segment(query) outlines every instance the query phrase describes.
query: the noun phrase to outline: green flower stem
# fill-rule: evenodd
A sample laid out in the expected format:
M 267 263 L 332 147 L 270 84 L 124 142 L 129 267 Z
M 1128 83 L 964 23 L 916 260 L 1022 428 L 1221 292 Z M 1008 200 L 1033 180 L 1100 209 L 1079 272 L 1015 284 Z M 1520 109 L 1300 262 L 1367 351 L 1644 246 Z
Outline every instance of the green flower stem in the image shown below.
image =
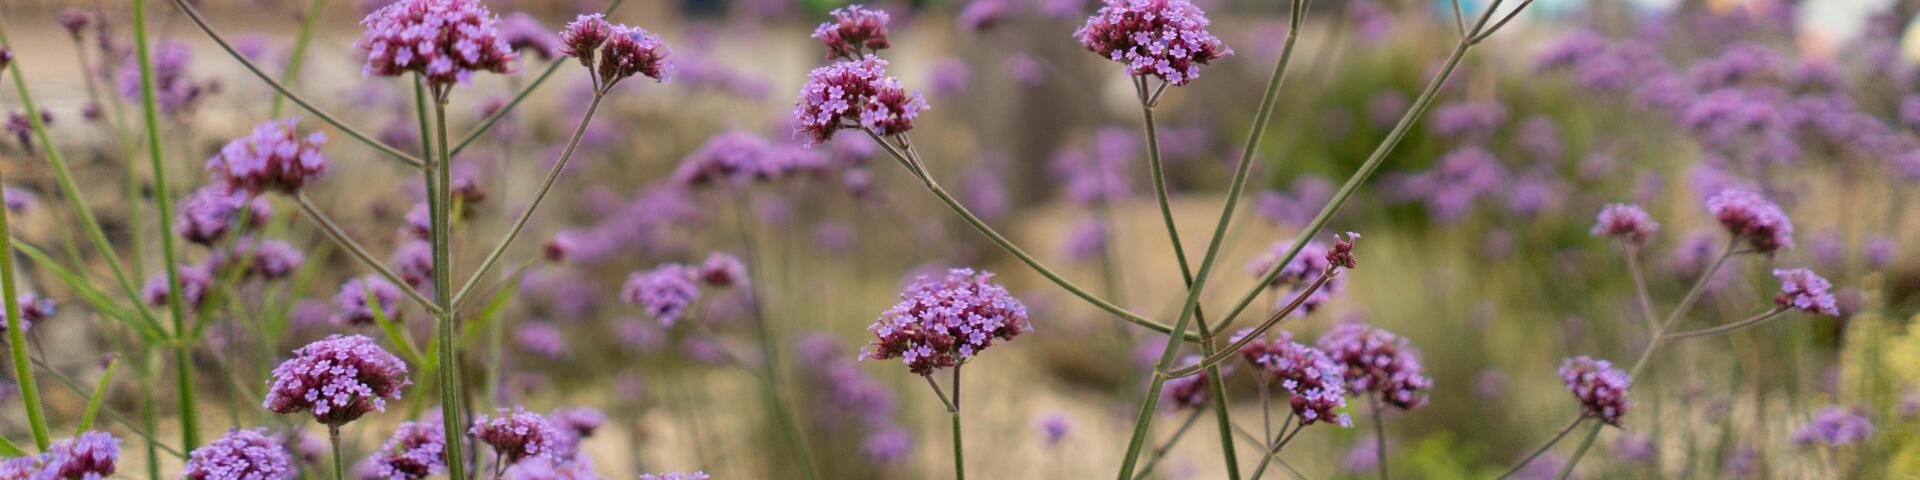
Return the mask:
M 106 262 L 114 276 L 123 294 L 129 298 L 145 324 L 152 329 L 159 330 L 160 324 L 144 302 L 138 301 L 141 297 L 126 273 L 113 246 L 106 238 L 103 230 L 73 178 L 60 151 L 54 144 L 45 124 L 38 115 L 26 115 L 33 132 L 53 169 L 63 194 L 72 206 L 93 245 Z M 30 112 L 38 112 L 16 57 L 9 69 L 23 108 Z M 6 35 L 4 26 L 0 24 L 0 45 L 11 45 Z
M 1628 390 L 1639 383 L 1642 374 L 1658 348 L 1671 338 L 1668 334 L 1676 322 L 1686 314 L 1705 291 L 1705 287 L 1730 258 L 1742 252 L 1737 249 L 1740 241 L 1738 237 L 1733 237 L 1710 267 L 1700 275 L 1681 301 L 1653 333 L 1646 346 L 1628 374 L 1629 381 Z M 1557 478 L 1564 479 L 1568 477 L 1579 462 L 1598 433 L 1607 423 L 1597 421 L 1587 434 L 1581 446 L 1568 460 Z M 1767 313 L 1755 318 L 1763 321 L 1771 317 Z
M 1171 210 L 1153 110 L 1159 95 L 1168 86 L 1164 81 L 1150 97 L 1147 87 L 1147 77 L 1133 76 L 1140 97 L 1152 183 L 1157 202 L 1185 287 L 1191 289 L 1195 280 Z M 1230 480 L 1240 479 L 1237 456 L 1231 437 L 1231 421 L 1221 373 L 1216 365 L 1207 367 L 1209 392 L 1221 442 L 1221 455 Z M 1213 334 L 1202 310 L 1196 305 L 1194 311 L 1195 323 L 1203 340 L 1199 343 L 1203 357 L 1214 356 Z M 1178 342 L 1168 342 L 1174 351 L 1178 349 Z
M 182 447 L 190 450 L 198 445 L 199 433 L 197 406 L 194 400 L 196 388 L 192 379 L 192 350 L 194 343 L 187 334 L 187 315 L 185 309 L 173 234 L 160 234 L 161 250 L 168 287 L 168 300 L 173 326 L 176 385 L 181 421 Z M 146 24 L 145 0 L 132 0 L 135 43 L 140 72 L 143 118 L 146 130 L 157 219 L 173 219 L 171 191 L 168 186 L 154 89 L 153 68 Z
M 502 236 L 494 248 L 484 257 L 479 266 L 464 283 L 453 297 L 451 305 L 461 305 L 473 290 L 498 262 L 530 220 L 568 164 L 592 119 L 607 92 L 602 91 L 595 94 L 591 100 L 584 115 L 569 140 L 561 155 L 547 174 L 532 201 L 513 223 L 506 234 Z
M 433 103 L 435 135 L 438 155 L 426 171 L 434 172 L 428 176 L 427 187 L 428 196 L 437 200 L 431 203 L 433 256 L 433 281 L 435 285 L 435 303 L 442 309 L 436 316 L 438 355 L 437 367 L 441 393 L 446 461 L 451 480 L 464 480 L 465 453 L 464 448 L 465 402 L 459 363 L 459 347 L 456 336 L 458 312 L 452 308 L 450 241 L 451 204 L 449 197 L 450 158 L 446 138 L 446 95 L 436 95 Z
M 1186 418 L 1170 437 L 1161 445 L 1152 451 L 1147 461 L 1140 467 L 1139 472 L 1132 478 L 1136 480 L 1145 480 L 1154 470 L 1159 463 L 1166 455 L 1184 436 L 1205 412 L 1205 410 L 1196 410 Z M 1230 472 L 1237 470 L 1237 464 L 1229 467 Z
M 1380 400 L 1380 394 L 1376 393 L 1368 395 L 1375 429 L 1375 435 L 1376 458 L 1380 479 L 1388 480 L 1388 459 L 1385 436 L 1386 432 L 1382 415 L 1383 411 Z
M 480 137 L 506 115 L 516 108 L 531 93 L 545 83 L 563 64 L 568 62 L 571 58 L 561 57 L 552 60 L 533 81 L 518 91 L 510 101 L 484 119 L 461 139 L 452 149 L 450 155 L 457 155 Z M 601 11 L 601 15 L 610 15 L 623 4 L 625 0 L 613 0 L 606 8 Z
M 333 478 L 336 480 L 343 480 L 345 476 L 345 469 L 343 455 L 340 446 L 340 436 L 339 427 L 335 425 L 328 425 L 329 438 L 332 456 L 333 470 Z
M 1786 313 L 1791 310 L 1783 307 L 1776 307 L 1766 312 L 1741 321 L 1720 326 L 1701 329 L 1670 333 L 1664 337 L 1669 340 L 1709 336 L 1731 332 L 1760 324 Z
M 437 305 L 408 284 L 381 262 L 377 260 L 363 247 L 353 240 L 332 220 L 309 200 L 304 193 L 295 193 L 294 198 L 296 204 L 309 220 L 334 242 L 349 251 L 354 257 L 398 288 L 408 297 L 421 305 L 437 317 L 441 311 Z
M 1638 247 L 1633 245 L 1627 245 L 1624 249 L 1631 279 L 1634 285 L 1636 298 L 1650 330 L 1659 328 L 1643 272 L 1638 255 Z
M 976 230 L 988 238 L 1002 249 L 1057 285 L 1085 301 L 1124 320 L 1163 334 L 1172 334 L 1176 329 L 1136 314 L 1097 296 L 1072 283 L 1041 263 L 977 217 L 929 176 L 923 174 L 918 161 L 894 145 L 886 141 L 871 130 L 866 130 L 867 134 L 878 144 L 912 173 L 938 198 Z M 1182 341 L 1201 341 L 1200 335 L 1188 332 L 1181 335 Z
M 293 85 L 304 63 L 318 20 L 324 12 L 327 0 L 312 0 L 302 17 L 302 21 L 288 62 L 280 76 L 282 83 L 289 86 Z M 279 118 L 283 109 L 285 94 L 276 90 L 271 102 L 269 110 L 269 118 Z
M 12 249 L 6 209 L 0 207 L 0 295 L 4 295 L 7 345 L 29 424 L 38 450 L 45 451 L 51 443 L 50 435 L 38 388 L 28 360 L 24 322 L 18 301 Z M 39 124 L 39 116 L 29 108 L 27 116 L 34 119 L 34 123 Z M 0 182 L 5 181 L 0 175 Z
M 1582 421 L 1586 420 L 1586 416 L 1578 416 L 1565 427 L 1559 430 L 1554 436 L 1500 476 L 1497 480 L 1504 480 L 1516 474 L 1532 461 L 1538 458 L 1578 426 Z
M 746 211 L 751 204 L 750 197 L 743 195 L 732 210 L 741 237 L 742 251 L 749 269 L 749 283 L 745 289 L 753 312 L 755 329 L 761 349 L 763 374 L 756 375 L 761 382 L 767 407 L 774 414 L 784 435 L 805 467 L 805 478 L 812 480 L 820 478 L 809 443 L 802 431 L 782 388 L 780 354 L 777 347 L 780 343 L 766 313 L 769 304 L 760 292 L 772 290 L 757 288 L 752 279 L 768 279 L 758 252 L 758 246 L 752 225 L 747 219 Z M 956 375 L 956 397 L 958 378 Z M 743 369 L 749 365 L 742 363 Z
M 174 4 L 181 10 L 205 33 L 220 47 L 258 79 L 301 108 L 351 137 L 410 167 L 421 168 L 423 164 L 418 158 L 395 149 L 352 127 L 294 93 L 241 54 L 207 23 L 203 16 L 186 0 L 173 0 Z
M 1295 438 L 1306 426 L 1304 421 L 1290 430 L 1285 432 L 1284 435 L 1276 439 L 1264 453 L 1260 464 L 1254 471 L 1251 477 L 1256 480 L 1260 478 L 1264 472 L 1270 465 L 1274 464 L 1281 450 Z

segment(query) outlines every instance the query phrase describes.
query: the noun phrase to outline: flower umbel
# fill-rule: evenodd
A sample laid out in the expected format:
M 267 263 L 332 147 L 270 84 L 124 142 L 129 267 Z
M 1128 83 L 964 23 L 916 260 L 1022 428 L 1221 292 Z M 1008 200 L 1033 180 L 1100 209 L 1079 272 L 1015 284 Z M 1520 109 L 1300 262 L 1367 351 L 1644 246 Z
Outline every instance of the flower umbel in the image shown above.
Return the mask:
M 1087 49 L 1111 60 L 1126 64 L 1130 75 L 1153 75 L 1172 85 L 1184 85 L 1199 76 L 1199 67 L 1234 53 L 1221 40 L 1206 30 L 1210 22 L 1201 9 L 1187 0 L 1107 0 L 1105 4 L 1074 33 L 1074 37 Z
M 516 55 L 507 41 L 499 32 L 500 20 L 476 0 L 399 0 L 368 15 L 361 23 L 365 30 L 354 46 L 368 53 L 362 75 L 398 76 L 413 72 L 423 76 L 438 98 L 444 100 L 446 88 L 455 83 L 468 83 L 476 70 L 506 74 L 516 72 Z
M 1580 402 L 1583 416 L 1594 417 L 1610 425 L 1620 427 L 1620 417 L 1633 405 L 1627 394 L 1631 384 L 1627 373 L 1612 366 L 1610 362 L 1585 356 L 1566 359 L 1558 371 L 1566 387 Z
M 1345 408 L 1346 382 L 1342 367 L 1321 350 L 1293 341 L 1290 332 L 1281 331 L 1278 337 L 1270 341 L 1263 338 L 1251 340 L 1239 352 L 1256 367 L 1261 369 L 1266 381 L 1277 381 L 1290 395 L 1289 403 L 1294 414 L 1300 418 L 1302 426 L 1321 422 L 1330 422 L 1346 427 L 1351 427 L 1350 417 L 1341 411 Z M 1250 333 L 1244 331 L 1235 337 Z
M 406 480 L 419 480 L 445 471 L 444 439 L 442 422 L 438 420 L 404 422 L 377 452 L 369 458 L 375 475 L 383 479 Z
M 276 191 L 289 194 L 298 192 L 305 184 L 326 172 L 329 167 L 319 149 L 326 143 L 325 135 L 317 131 L 302 137 L 295 132 L 296 119 L 288 118 L 261 123 L 247 136 L 235 139 L 224 146 L 219 153 L 207 160 L 206 169 L 231 190 L 256 194 L 266 191 Z
M 872 54 L 858 60 L 846 60 L 812 70 L 802 90 L 794 111 L 796 134 L 802 135 L 805 142 L 810 145 L 828 141 L 836 131 L 845 128 L 867 128 L 882 136 L 908 132 L 920 112 L 929 107 L 919 92 L 908 92 L 897 78 L 888 76 L 886 70 L 887 62 Z
M 865 357 L 877 360 L 901 359 L 914 374 L 926 375 L 937 369 L 953 367 L 994 344 L 995 339 L 1008 341 L 1031 330 L 1025 306 L 1003 287 L 992 282 L 993 274 L 961 268 L 948 270 L 944 277 L 919 276 L 900 293 L 901 302 L 883 313 L 869 328 L 877 338 L 862 349 Z
M 1608 204 L 1601 210 L 1591 231 L 1591 235 L 1617 238 L 1633 246 L 1642 246 L 1652 234 L 1661 226 L 1638 206 L 1630 204 Z
M 833 10 L 831 14 L 835 20 L 820 24 L 812 34 L 812 38 L 819 40 L 828 47 L 828 58 L 839 58 L 853 59 L 864 54 L 871 54 L 891 46 L 887 37 L 886 25 L 890 18 L 886 12 L 876 9 L 869 9 L 856 4 Z
M 280 480 L 293 478 L 296 474 L 292 456 L 279 441 L 264 434 L 262 430 L 241 430 L 235 429 L 215 441 L 193 451 L 182 472 L 182 479 L 206 480 Z
M 1778 307 L 1796 309 L 1819 315 L 1835 316 L 1839 315 L 1835 297 L 1829 290 L 1833 287 L 1829 281 L 1807 269 L 1775 269 L 1772 274 L 1782 282 L 1781 293 L 1775 297 L 1775 302 Z
M 1348 391 L 1355 393 L 1378 392 L 1385 403 L 1404 409 L 1422 407 L 1427 401 L 1425 391 L 1432 387 L 1432 379 L 1424 376 L 1418 353 L 1407 340 L 1383 329 L 1355 322 L 1343 323 L 1321 337 L 1315 344 L 1336 362 L 1344 365 Z
M 476 419 L 469 432 L 473 437 L 493 447 L 506 464 L 513 464 L 531 456 L 554 456 L 567 443 L 567 437 L 540 415 L 517 406 L 512 409 L 499 409 L 492 415 L 482 415 Z
M 320 423 L 336 427 L 359 418 L 368 412 L 383 411 L 387 401 L 399 399 L 402 388 L 410 384 L 404 362 L 377 346 L 372 339 L 359 335 L 333 335 L 304 346 L 294 352 L 295 357 L 284 362 L 273 370 L 273 382 L 263 405 L 270 411 L 283 414 L 307 411 Z
M 1793 248 L 1793 225 L 1784 212 L 1775 204 L 1755 193 L 1743 190 L 1729 189 L 1714 196 L 1707 201 L 1707 208 L 1710 214 L 1735 237 L 1746 242 L 1753 250 L 1770 256 L 1779 250 Z

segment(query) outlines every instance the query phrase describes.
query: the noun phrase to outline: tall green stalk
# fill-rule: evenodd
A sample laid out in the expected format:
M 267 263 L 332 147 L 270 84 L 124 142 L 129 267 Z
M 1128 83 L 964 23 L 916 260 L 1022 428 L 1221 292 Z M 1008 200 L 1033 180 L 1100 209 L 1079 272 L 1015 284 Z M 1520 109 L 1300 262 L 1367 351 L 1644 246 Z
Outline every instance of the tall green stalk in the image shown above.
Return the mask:
M 161 233 L 162 252 L 168 287 L 168 296 L 174 330 L 173 346 L 175 355 L 176 386 L 182 426 L 182 448 L 190 450 L 197 446 L 199 437 L 191 359 L 193 339 L 186 334 L 186 319 L 173 235 Z M 136 52 L 140 70 L 143 117 L 148 138 L 149 159 L 152 170 L 157 219 L 173 219 L 171 193 L 167 183 L 153 81 L 153 70 L 145 17 L 145 0 L 132 0 L 133 18 Z
M 455 323 L 459 313 L 452 302 L 450 243 L 450 161 L 446 132 L 446 95 L 435 95 L 433 105 L 437 155 L 426 170 L 434 172 L 427 183 L 428 197 L 436 199 L 430 204 L 433 260 L 433 281 L 435 285 L 435 300 L 440 309 L 436 325 L 439 348 L 438 368 L 441 391 L 446 461 L 450 479 L 464 480 L 464 449 L 465 401 L 461 376 Z
M 37 385 L 28 358 L 24 323 L 17 299 L 17 289 L 13 262 L 14 258 L 6 208 L 0 208 L 0 295 L 4 295 L 7 345 L 28 420 L 37 447 L 43 451 L 48 448 L 51 440 Z M 41 122 L 39 115 L 30 110 L 28 116 L 36 125 Z M 4 176 L 0 174 L 0 182 L 4 182 Z

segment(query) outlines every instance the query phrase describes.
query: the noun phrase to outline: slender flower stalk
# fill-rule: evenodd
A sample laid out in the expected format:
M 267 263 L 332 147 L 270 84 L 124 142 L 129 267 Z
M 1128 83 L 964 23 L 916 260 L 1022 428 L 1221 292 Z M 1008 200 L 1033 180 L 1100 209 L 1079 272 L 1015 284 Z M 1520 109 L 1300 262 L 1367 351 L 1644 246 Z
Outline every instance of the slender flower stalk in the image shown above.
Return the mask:
M 754 203 L 748 198 L 742 198 L 734 209 L 734 217 L 741 236 L 742 250 L 755 274 L 749 275 L 727 275 L 730 280 L 742 276 L 747 283 L 744 288 L 748 303 L 753 313 L 755 330 L 761 349 L 763 372 L 756 376 L 762 383 L 763 397 L 776 418 L 787 441 L 791 443 L 805 468 L 803 472 L 808 480 L 820 478 L 811 448 L 782 390 L 781 369 L 776 359 L 783 358 L 775 348 L 778 343 L 766 312 L 767 305 L 760 285 L 755 284 L 756 280 L 765 279 L 759 257 L 758 246 L 752 225 L 747 222 L 746 207 Z M 957 392 L 958 380 L 956 367 L 955 388 Z
M 328 429 L 333 465 L 333 478 L 336 480 L 344 480 L 345 476 L 345 469 L 344 458 L 340 446 L 340 436 L 339 427 L 334 425 L 329 425 Z M 317 3 L 325 0 L 316 0 Z
M 329 217 L 316 206 L 312 202 L 304 193 L 296 193 L 294 197 L 295 203 L 312 222 L 335 243 L 346 249 L 358 260 L 395 286 L 402 292 L 431 313 L 438 315 L 439 307 L 408 283 L 400 276 L 374 257 L 362 246 L 350 237 Z
M 211 27 L 197 9 L 187 0 L 172 0 L 175 5 L 212 40 L 258 79 L 301 108 L 356 140 L 410 167 L 420 168 L 423 164 L 418 158 L 400 151 L 352 127 L 293 92 L 256 65 L 237 50 L 222 36 Z
M 1143 480 L 1147 478 L 1166 455 L 1184 436 L 1197 421 L 1207 410 L 1197 409 L 1188 416 L 1165 442 L 1151 451 L 1148 459 L 1144 462 L 1133 480 Z
M 173 235 L 160 235 L 162 253 L 168 288 L 168 301 L 173 321 L 176 385 L 182 428 L 182 448 L 192 449 L 198 445 L 197 405 L 194 400 L 196 387 L 192 380 L 191 352 L 194 344 L 192 337 L 187 335 L 187 319 Z M 154 87 L 153 66 L 146 29 L 145 0 L 133 0 L 134 32 L 141 82 L 141 92 L 150 164 L 152 171 L 156 218 L 165 219 L 173 218 L 171 191 L 167 183 Z
M 1577 427 L 1582 422 L 1589 418 L 1583 415 L 1577 417 L 1565 427 L 1560 430 L 1544 444 L 1522 459 L 1515 465 L 1501 475 L 1498 479 L 1504 480 L 1518 473 L 1534 460 L 1543 454 Z
M 28 361 L 28 357 L 25 332 L 26 326 L 17 291 L 16 279 L 14 273 L 12 237 L 8 222 L 8 209 L 0 208 L 0 296 L 4 296 L 4 308 L 7 345 L 28 420 L 37 448 L 44 451 L 52 443 L 37 384 Z M 36 131 L 44 131 L 44 125 L 39 115 L 27 115 Z M 43 146 L 49 151 L 53 150 L 53 145 L 43 141 Z M 0 48 L 4 48 L 4 37 L 0 35 Z M 14 69 L 16 82 L 19 81 L 18 71 Z M 4 175 L 0 175 L 0 183 L 4 183 Z M 28 112 L 35 111 L 28 107 Z

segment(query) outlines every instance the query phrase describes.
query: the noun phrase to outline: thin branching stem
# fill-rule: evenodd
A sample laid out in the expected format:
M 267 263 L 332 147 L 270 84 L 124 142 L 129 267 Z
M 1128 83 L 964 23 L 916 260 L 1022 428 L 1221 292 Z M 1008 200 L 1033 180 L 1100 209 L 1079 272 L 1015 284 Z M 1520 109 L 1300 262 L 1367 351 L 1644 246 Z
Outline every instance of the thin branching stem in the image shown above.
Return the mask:
M 1383 419 L 1383 409 L 1380 399 L 1381 393 L 1375 392 L 1368 395 L 1375 429 L 1375 438 L 1376 458 L 1379 476 L 1383 480 L 1388 480 L 1388 458 L 1386 446 L 1386 431 Z
M 1253 341 L 1262 337 L 1267 332 L 1305 304 L 1306 300 L 1318 290 L 1326 285 L 1339 271 L 1337 267 L 1328 267 L 1316 280 L 1303 290 L 1288 304 L 1268 317 L 1262 324 L 1248 331 L 1238 340 L 1219 350 L 1213 355 L 1206 357 L 1199 363 L 1168 371 L 1158 375 L 1169 379 L 1189 376 L 1216 365 L 1239 354 L 1240 349 Z
M 450 477 L 454 480 L 464 480 L 464 428 L 467 422 L 464 410 L 465 400 L 459 361 L 459 347 L 456 334 L 458 315 L 452 304 L 451 279 L 451 243 L 450 150 L 447 143 L 446 96 L 436 89 L 433 105 L 436 141 L 438 156 L 428 170 L 435 172 L 429 179 L 427 193 L 439 199 L 432 212 L 433 268 L 436 302 L 440 309 L 437 315 L 438 370 L 442 402 L 445 453 Z
M 919 179 L 939 199 L 974 228 L 1004 250 L 1038 273 L 1074 295 L 1103 310 L 1131 323 L 1165 334 L 1170 334 L 1176 330 L 1164 324 L 1151 320 L 1112 303 L 1074 284 L 1041 263 L 977 217 L 916 165 L 920 163 L 898 147 L 887 141 L 871 130 L 864 130 L 872 139 Z M 1180 337 L 1188 342 L 1202 339 L 1198 334 L 1186 333 Z
M 191 351 L 195 343 L 187 331 L 187 319 L 173 234 L 159 234 L 168 290 L 168 300 L 173 326 L 176 385 L 181 421 L 182 447 L 190 450 L 198 445 L 197 405 L 194 400 L 196 388 L 192 379 Z M 132 0 L 135 43 L 140 76 L 143 116 L 147 137 L 157 219 L 173 219 L 171 191 L 168 186 L 159 123 L 157 102 L 154 89 L 154 73 L 146 24 L 145 0 Z
M 418 158 L 396 149 L 350 126 L 292 91 L 264 71 L 230 45 L 228 41 L 211 27 L 197 9 L 186 0 L 173 0 L 174 4 L 194 23 L 231 57 L 262 82 L 298 106 L 354 139 L 375 149 L 395 160 L 414 168 L 421 168 L 423 164 Z
M 1184 436 L 1207 410 L 1197 409 L 1189 415 L 1166 441 L 1151 451 L 1147 460 L 1135 475 L 1134 480 L 1143 480 L 1147 478 L 1166 455 Z
M 1657 320 L 1638 255 L 1639 251 L 1638 246 L 1629 244 L 1624 249 L 1631 279 L 1634 285 L 1636 299 L 1650 329 L 1659 329 Z
M 515 220 L 493 249 L 486 255 L 478 267 L 464 283 L 452 299 L 452 305 L 460 305 L 484 277 L 502 257 L 530 220 L 568 164 L 585 132 L 606 94 L 603 90 L 593 96 L 581 120 L 569 140 L 560 157 L 550 169 L 533 199 L 522 213 Z
M 281 82 L 287 85 L 293 85 L 306 59 L 308 50 L 316 29 L 317 22 L 324 12 L 327 0 L 311 0 L 301 19 L 301 26 L 296 36 L 290 56 L 281 74 Z M 286 95 L 276 90 L 269 107 L 269 118 L 277 118 L 281 115 Z
M 1574 420 L 1560 430 L 1546 442 L 1501 475 L 1498 479 L 1504 480 L 1516 474 L 1533 461 L 1543 454 L 1560 441 L 1583 421 L 1587 420 L 1585 416 L 1577 416 Z
M 397 287 L 408 297 L 428 310 L 432 314 L 439 315 L 440 308 L 380 261 L 376 259 L 363 247 L 351 238 L 329 217 L 316 206 L 311 201 L 304 193 L 298 193 L 293 196 L 298 207 L 329 239 L 346 250 L 367 267 Z
M 1735 323 L 1715 327 L 1671 333 L 1666 335 L 1666 339 L 1671 340 L 1718 335 L 1758 325 L 1777 317 L 1789 311 L 1789 309 L 1777 307 L 1766 312 Z

